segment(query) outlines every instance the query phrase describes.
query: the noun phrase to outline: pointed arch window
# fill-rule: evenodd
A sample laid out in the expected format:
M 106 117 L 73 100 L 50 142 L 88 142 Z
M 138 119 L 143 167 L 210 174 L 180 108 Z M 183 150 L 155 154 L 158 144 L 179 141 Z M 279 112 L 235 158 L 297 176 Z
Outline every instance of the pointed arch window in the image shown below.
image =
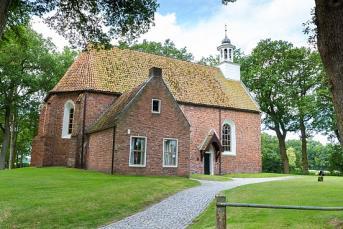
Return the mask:
M 235 125 L 233 121 L 229 120 L 225 120 L 223 123 L 222 128 L 222 144 L 224 151 L 223 155 L 236 155 L 236 134 Z
M 65 103 L 64 107 L 64 111 L 62 129 L 62 138 L 71 138 L 72 130 L 73 132 L 74 116 L 75 106 L 73 101 L 69 100 Z

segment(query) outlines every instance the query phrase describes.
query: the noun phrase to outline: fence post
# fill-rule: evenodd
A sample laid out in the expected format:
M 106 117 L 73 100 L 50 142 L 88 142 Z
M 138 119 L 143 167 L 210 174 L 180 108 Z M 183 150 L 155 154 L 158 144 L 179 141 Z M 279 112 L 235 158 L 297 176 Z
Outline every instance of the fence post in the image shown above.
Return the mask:
M 217 194 L 219 195 L 216 195 L 216 228 L 219 229 L 226 229 L 226 206 L 218 206 L 217 204 L 220 203 L 225 203 L 226 201 L 226 196 L 222 194 Z

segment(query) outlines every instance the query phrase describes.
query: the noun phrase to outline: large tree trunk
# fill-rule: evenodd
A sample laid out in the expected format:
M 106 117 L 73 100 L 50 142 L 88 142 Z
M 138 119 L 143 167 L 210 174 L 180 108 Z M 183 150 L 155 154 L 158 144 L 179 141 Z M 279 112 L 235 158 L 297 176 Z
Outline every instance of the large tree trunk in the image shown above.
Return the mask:
M 316 6 L 315 11 L 318 36 L 318 48 L 326 71 L 330 81 L 333 98 L 333 102 L 337 117 L 337 125 L 340 136 L 343 136 L 343 0 L 315 0 Z M 343 148 L 343 141 L 340 142 Z
M 309 173 L 308 169 L 309 169 L 308 159 L 307 148 L 307 141 L 306 128 L 304 122 L 304 120 L 301 116 L 300 121 L 300 130 L 301 134 L 302 152 L 302 167 L 304 175 Z
M 11 127 L 11 131 L 10 146 L 9 160 L 8 167 L 10 169 L 12 169 L 14 164 L 13 161 L 15 153 L 16 145 L 17 134 L 16 121 L 16 116 L 14 113 L 12 117 Z
M 279 147 L 280 154 L 283 165 L 283 171 L 285 174 L 289 174 L 289 162 L 287 154 L 286 143 L 285 138 L 286 140 L 286 135 L 281 133 L 280 130 L 276 129 L 275 131 L 278 139 Z
M 10 123 L 11 113 L 9 108 L 8 107 L 5 111 L 5 117 L 4 132 L 2 146 L 0 154 L 0 170 L 3 169 L 5 169 L 6 155 L 8 147 L 10 140 Z
M 11 3 L 11 0 L 0 0 L 0 37 L 1 37 L 5 28 L 7 22 L 9 7 Z

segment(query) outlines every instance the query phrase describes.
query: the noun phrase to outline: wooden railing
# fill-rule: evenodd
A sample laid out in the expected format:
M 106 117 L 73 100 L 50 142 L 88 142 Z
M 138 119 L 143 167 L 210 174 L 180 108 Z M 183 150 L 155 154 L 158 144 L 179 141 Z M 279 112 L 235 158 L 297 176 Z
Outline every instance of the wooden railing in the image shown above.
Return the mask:
M 258 204 L 236 203 L 230 203 L 226 202 L 226 197 L 227 196 L 220 194 L 216 196 L 216 228 L 219 229 L 225 229 L 227 228 L 227 224 L 226 207 L 239 207 L 258 208 L 279 209 L 283 209 L 304 210 L 308 210 L 327 211 L 343 211 L 343 207 L 326 207 L 304 206 L 282 205 L 274 205 Z

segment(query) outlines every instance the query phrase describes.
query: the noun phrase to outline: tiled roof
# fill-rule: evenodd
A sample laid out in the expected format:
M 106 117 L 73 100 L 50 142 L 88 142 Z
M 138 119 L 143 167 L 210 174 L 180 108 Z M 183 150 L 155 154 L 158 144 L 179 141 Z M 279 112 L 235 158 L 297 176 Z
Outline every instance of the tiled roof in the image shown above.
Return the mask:
M 77 59 L 71 66 L 64 76 L 54 88 L 51 93 L 81 90 L 89 90 L 118 93 L 124 93 L 130 91 L 147 80 L 150 67 L 162 68 L 164 80 L 172 93 L 178 102 L 190 103 L 194 104 L 223 107 L 255 111 L 260 111 L 241 83 L 233 80 L 226 80 L 218 68 L 193 63 L 142 52 L 125 49 L 114 48 L 110 50 L 94 50 L 81 53 Z

